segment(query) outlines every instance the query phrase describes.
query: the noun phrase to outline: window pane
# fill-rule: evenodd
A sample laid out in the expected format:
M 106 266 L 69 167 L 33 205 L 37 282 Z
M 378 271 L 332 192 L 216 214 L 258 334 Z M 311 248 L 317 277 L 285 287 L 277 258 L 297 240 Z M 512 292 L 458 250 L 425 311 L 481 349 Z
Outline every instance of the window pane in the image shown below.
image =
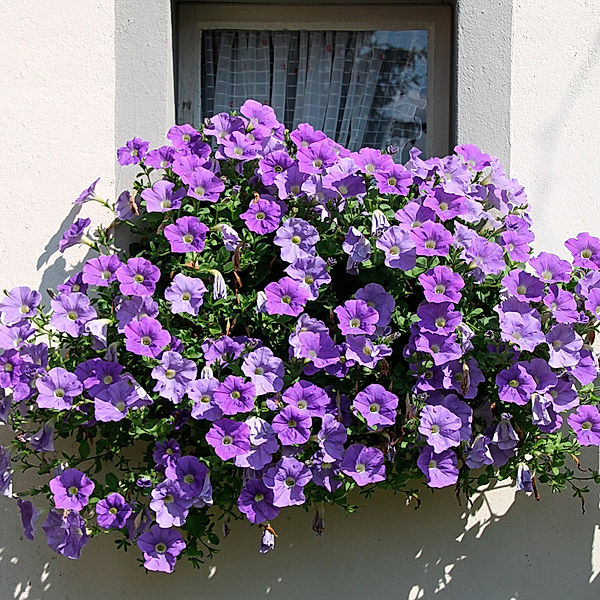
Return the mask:
M 202 34 L 201 89 L 201 108 L 203 117 L 238 108 L 249 97 L 272 106 L 280 120 L 291 128 L 306 121 L 352 150 L 367 146 L 383 148 L 389 145 L 401 147 L 398 158 L 405 161 L 409 147 L 416 146 L 425 151 L 427 90 L 427 31 L 288 31 L 204 30 Z

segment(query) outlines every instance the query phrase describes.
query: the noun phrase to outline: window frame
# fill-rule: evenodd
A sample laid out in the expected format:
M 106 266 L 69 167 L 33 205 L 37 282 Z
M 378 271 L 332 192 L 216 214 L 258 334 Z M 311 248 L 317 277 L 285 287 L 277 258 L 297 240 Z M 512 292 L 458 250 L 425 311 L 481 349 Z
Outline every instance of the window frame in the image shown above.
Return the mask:
M 453 63 L 453 18 L 452 7 L 448 5 L 426 5 L 386 4 L 318 5 L 310 3 L 282 4 L 253 3 L 232 5 L 225 2 L 215 3 L 177 3 L 176 22 L 177 26 L 176 53 L 177 74 L 176 91 L 176 117 L 178 123 L 197 123 L 196 114 L 200 112 L 196 99 L 200 97 L 200 70 L 197 65 L 202 54 L 199 31 L 207 29 L 290 30 L 412 30 L 428 30 L 427 120 L 427 156 L 444 155 L 449 152 L 452 137 L 451 122 Z

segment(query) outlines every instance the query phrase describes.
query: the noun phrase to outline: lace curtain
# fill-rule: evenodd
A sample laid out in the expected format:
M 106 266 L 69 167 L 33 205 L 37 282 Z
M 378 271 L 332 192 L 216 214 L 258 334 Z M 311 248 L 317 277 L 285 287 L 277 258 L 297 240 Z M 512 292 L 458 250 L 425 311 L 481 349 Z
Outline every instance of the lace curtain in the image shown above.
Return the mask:
M 393 145 L 405 150 L 414 145 L 424 147 L 426 127 L 427 31 L 282 31 L 208 30 L 202 32 L 201 49 L 200 106 L 203 117 L 237 108 L 249 97 L 272 106 L 280 120 L 292 128 L 302 122 L 308 122 L 352 150 L 365 146 L 381 147 Z

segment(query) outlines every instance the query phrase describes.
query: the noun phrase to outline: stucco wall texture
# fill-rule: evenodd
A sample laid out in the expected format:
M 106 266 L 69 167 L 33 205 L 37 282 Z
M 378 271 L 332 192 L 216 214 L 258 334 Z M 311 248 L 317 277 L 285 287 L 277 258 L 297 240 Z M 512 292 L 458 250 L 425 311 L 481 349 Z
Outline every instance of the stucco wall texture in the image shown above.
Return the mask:
M 259 531 L 241 522 L 234 524 L 217 557 L 197 570 L 182 562 L 174 575 L 146 574 L 137 566 L 135 550 L 124 554 L 115 550 L 110 535 L 89 545 L 77 563 L 51 553 L 41 534 L 33 543 L 23 538 L 15 503 L 0 497 L 0 600 L 162 599 L 305 598 L 363 598 L 472 600 L 595 599 L 600 595 L 600 513 L 596 489 L 588 497 L 585 516 L 568 493 L 554 497 L 545 489 L 540 503 L 503 485 L 476 498 L 471 506 L 458 506 L 452 491 L 425 493 L 421 509 L 405 506 L 401 498 L 379 493 L 351 518 L 332 508 L 327 511 L 325 537 L 317 539 L 310 528 L 312 514 L 295 508 L 277 519 L 278 548 L 264 557 L 257 553 Z M 70 204 L 82 188 L 101 175 L 100 192 L 111 198 L 128 184 L 128 173 L 115 170 L 114 149 L 131 135 L 145 136 L 157 145 L 173 119 L 173 98 L 170 1 L 160 0 L 3 0 L 0 4 L 0 124 L 5 155 L 0 172 L 0 289 L 22 284 L 46 288 L 59 282 L 85 256 L 74 249 L 61 256 L 55 251 L 59 237 L 78 212 Z M 583 229 L 600 236 L 600 202 L 597 197 L 600 148 L 600 3 L 594 0 L 459 0 L 457 26 L 457 141 L 474 142 L 509 162 L 510 172 L 526 185 L 535 221 L 537 248 L 566 255 L 561 241 Z M 85 205 L 78 215 L 105 220 L 103 211 Z M 584 462 L 598 467 L 598 454 L 587 452 Z

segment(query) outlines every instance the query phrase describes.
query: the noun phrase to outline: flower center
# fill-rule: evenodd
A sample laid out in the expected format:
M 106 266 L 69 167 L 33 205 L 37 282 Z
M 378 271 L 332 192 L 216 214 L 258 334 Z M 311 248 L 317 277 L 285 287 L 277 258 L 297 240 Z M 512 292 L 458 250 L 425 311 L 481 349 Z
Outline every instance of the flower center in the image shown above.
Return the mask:
M 294 235 L 291 239 L 290 241 L 294 244 L 300 244 L 301 240 L 301 237 L 297 235 Z
M 372 355 L 372 350 L 369 346 L 365 345 L 362 350 L 363 354 L 370 356 Z
M 173 495 L 169 494 L 167 494 L 164 498 L 163 502 L 166 504 L 169 504 L 174 502 L 174 498 Z
M 133 278 L 133 280 L 137 283 L 143 283 L 144 279 L 144 277 L 143 275 L 138 273 Z
M 342 185 L 340 185 L 339 187 L 338 185 L 338 190 L 340 193 L 340 194 L 344 195 L 348 194 L 348 189 L 346 186 Z
M 184 292 L 181 297 L 182 300 L 186 302 L 188 302 L 191 298 L 191 294 L 188 292 Z
M 291 303 L 291 297 L 288 295 L 284 295 L 283 297 L 282 295 L 281 301 L 282 303 L 289 304 Z
M 586 421 L 582 423 L 581 427 L 585 430 L 591 430 L 593 425 L 590 421 Z
M 562 341 L 558 339 L 557 339 L 552 342 L 553 349 L 560 349 L 562 346 Z
M 233 151 L 235 155 L 239 156 L 243 155 L 243 148 L 239 146 L 236 146 Z
M 591 258 L 592 254 L 592 251 L 589 249 L 584 249 L 581 253 L 581 257 L 585 259 L 587 259 Z
M 266 215 L 265 214 L 264 212 L 260 211 L 258 213 L 257 211 L 255 218 L 258 220 L 264 220 Z
M 439 205 L 439 210 L 443 212 L 448 210 L 448 204 L 445 202 L 441 202 Z
M 399 246 L 395 245 L 391 247 L 390 247 L 389 251 L 390 255 L 394 256 L 399 255 L 400 251 L 400 250 Z
M 222 439 L 222 444 L 225 445 L 230 445 L 233 443 L 233 439 L 232 436 L 228 435 L 225 435 Z
M 230 397 L 233 399 L 239 399 L 240 397 L 240 392 L 236 390 L 235 390 L 231 392 Z
M 294 420 L 292 419 L 288 421 L 288 427 L 291 428 L 295 428 L 297 426 L 297 422 Z
M 166 209 L 167 208 L 171 208 L 172 205 L 171 200 L 167 199 L 166 199 L 161 202 L 161 207 Z
M 434 287 L 434 293 L 439 294 L 444 294 L 446 290 L 446 288 L 443 284 L 439 284 Z
M 77 312 L 73 311 L 71 311 L 67 313 L 67 317 L 71 320 L 73 321 L 77 320 L 78 316 Z
M 120 412 L 124 412 L 125 410 L 125 403 L 122 401 L 120 401 L 116 403 L 115 408 Z
M 199 196 L 204 196 L 205 194 L 205 188 L 201 186 L 197 186 L 194 190 L 195 194 Z
M 365 171 L 368 172 L 374 172 L 375 170 L 375 165 L 371 163 L 370 163 L 365 166 Z
M 516 290 L 518 294 L 522 295 L 526 294 L 527 290 L 526 286 L 522 285 L 519 285 Z
M 162 554 L 163 554 L 166 552 L 167 548 L 166 544 L 165 544 L 161 542 L 155 545 L 155 549 L 157 553 Z
M 378 413 L 380 409 L 380 405 L 376 403 L 372 403 L 369 407 L 369 411 L 372 413 Z
M 304 281 L 307 285 L 311 285 L 314 283 L 314 279 L 313 276 L 309 275 L 308 275 L 306 277 L 305 275 Z
M 366 465 L 363 463 L 357 463 L 356 466 L 355 471 L 360 474 L 361 473 L 365 472 L 366 468 Z
M 440 346 L 436 344 L 432 344 L 430 348 L 433 353 L 439 353 L 441 348 L 440 347 Z
M 546 270 L 542 272 L 542 275 L 541 275 L 544 280 L 548 280 L 552 279 L 552 272 L 548 270 Z
M 316 358 L 317 356 L 317 352 L 314 350 L 309 350 L 307 354 L 308 354 L 308 356 L 312 358 Z
M 165 372 L 165 376 L 167 379 L 171 379 L 175 378 L 176 374 L 176 371 L 172 369 L 167 369 Z
M 435 323 L 436 327 L 441 328 L 445 327 L 446 323 L 446 319 L 443 317 L 438 317 L 435 321 Z
M 205 404 L 209 403 L 211 399 L 209 395 L 205 394 L 200 398 L 200 402 Z
M 140 341 L 141 341 L 141 344 L 145 346 L 150 346 L 152 342 L 152 341 L 151 337 L 147 336 L 143 336 Z
M 260 493 L 258 493 L 254 496 L 254 500 L 255 502 L 259 502 L 263 501 L 264 497 L 264 495 Z
M 136 157 L 134 156 L 138 156 L 139 153 L 137 149 L 133 149 L 130 151 L 130 155 Z
M 104 270 L 101 274 L 102 279 L 107 280 L 109 280 L 111 276 L 112 275 L 110 271 L 106 270 Z
M 182 137 L 182 141 L 187 142 L 189 142 L 191 140 L 191 136 L 188 134 L 183 134 Z
M 77 486 L 70 486 L 67 491 L 69 496 L 76 496 L 79 490 Z
M 361 327 L 360 326 L 361 323 L 359 318 L 354 318 L 349 321 L 349 323 L 350 327 L 355 328 Z
M 111 384 L 113 381 L 113 377 L 110 375 L 106 375 L 105 377 L 104 375 L 103 382 L 106 386 L 107 385 Z
M 515 388 L 519 387 L 519 381 L 515 379 L 513 379 L 509 382 L 509 386 L 513 388 Z
M 411 225 L 412 228 L 417 228 L 422 226 L 422 222 L 418 220 L 416 220 L 412 222 Z
M 436 242 L 433 240 L 427 240 L 425 243 L 425 248 L 430 249 L 435 249 L 436 247 Z
M 391 186 L 395 186 L 397 182 L 397 179 L 394 177 L 389 177 L 387 183 Z
M 295 486 L 295 479 L 292 477 L 287 477 L 284 481 L 284 485 L 285 483 L 286 487 L 291 488 Z
M 78 284 L 74 284 L 72 287 L 72 291 L 75 292 L 79 292 L 80 290 L 80 286 Z
M 280 165 L 275 165 L 273 169 L 276 173 L 281 173 L 283 171 L 283 167 Z
M 111 507 L 108 512 L 113 515 L 117 514 L 118 510 L 117 507 Z
M 191 244 L 193 242 L 194 238 L 191 234 L 188 233 L 183 236 L 183 242 L 187 244 Z
M 303 410 L 305 410 L 307 407 L 308 406 L 306 400 L 299 400 L 297 404 L 298 409 Z
M 54 390 L 54 396 L 57 398 L 62 398 L 65 396 L 65 392 L 64 389 L 60 388 L 58 388 Z
M 438 434 L 440 431 L 440 429 L 439 425 L 435 424 L 430 427 L 430 433 L 433 434 Z
M 437 467 L 437 462 L 435 460 L 431 460 L 428 464 L 428 468 L 431 469 L 433 469 Z
M 185 475 L 183 479 L 184 483 L 185 483 L 189 485 L 193 483 L 194 483 L 194 475 L 190 473 L 189 473 Z
M 23 314 L 28 314 L 30 311 L 30 307 L 24 304 L 20 308 L 20 313 Z
M 295 195 L 299 194 L 300 190 L 300 186 L 298 185 L 292 185 L 290 188 L 290 192 Z
M 320 159 L 318 158 L 313 160 L 313 166 L 317 168 L 321 168 L 323 164 L 323 161 Z

